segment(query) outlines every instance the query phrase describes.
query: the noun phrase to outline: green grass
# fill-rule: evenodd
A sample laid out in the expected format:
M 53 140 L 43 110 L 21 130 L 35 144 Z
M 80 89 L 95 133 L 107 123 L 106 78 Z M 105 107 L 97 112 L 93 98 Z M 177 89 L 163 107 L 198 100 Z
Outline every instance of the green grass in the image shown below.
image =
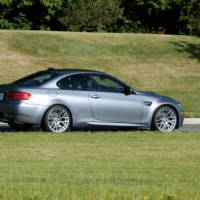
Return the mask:
M 34 31 L 0 31 L 0 83 L 7 83 L 23 76 L 49 67 L 62 68 L 75 68 L 99 70 L 110 73 L 128 83 L 134 88 L 140 90 L 151 90 L 174 98 L 181 102 L 186 112 L 186 117 L 200 117 L 200 108 L 199 104 L 200 94 L 200 38 L 185 36 L 160 35 L 152 34 L 124 34 L 90 33 L 56 32 Z
M 0 132 L 0 199 L 7 200 L 108 200 L 200 200 L 200 152 L 199 148 L 200 136 L 199 132 L 176 132 L 168 134 L 153 132 L 131 132 L 127 131 L 121 132 L 73 132 L 61 135 L 36 132 L 19 133 L 11 132 Z M 182 102 L 187 117 L 200 117 L 200 108 L 199 104 L 200 94 L 200 39 L 195 37 L 141 34 L 120 34 L 51 32 L 35 31 L 0 31 L 0 84 L 8 83 L 28 74 L 50 67 L 61 68 L 75 68 L 99 70 L 110 73 L 128 83 L 138 90 L 152 90 L 173 97 Z
M 10 132 L 0 133 L 0 199 L 7 200 L 80 200 L 84 199 L 87 200 L 141 200 L 148 197 L 154 200 L 200 200 L 200 194 L 199 188 L 200 182 L 200 150 L 199 148 L 200 136 L 199 132 L 176 132 L 168 134 L 156 132 L 130 132 L 126 131 L 120 132 L 109 132 L 72 132 L 68 134 L 49 134 L 36 132 L 18 133 Z

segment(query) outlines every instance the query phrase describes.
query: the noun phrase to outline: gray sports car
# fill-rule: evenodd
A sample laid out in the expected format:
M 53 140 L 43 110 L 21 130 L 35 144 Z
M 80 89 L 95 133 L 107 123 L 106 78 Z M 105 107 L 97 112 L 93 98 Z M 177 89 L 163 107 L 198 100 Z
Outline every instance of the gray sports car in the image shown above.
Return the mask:
M 132 127 L 143 127 L 164 132 L 169 132 L 182 126 L 184 117 L 180 103 L 168 97 L 158 95 L 152 92 L 143 92 L 137 91 L 126 84 L 108 74 L 101 72 L 86 70 L 59 70 L 50 68 L 50 69 L 33 74 L 14 82 L 10 84 L 0 86 L 0 121 L 9 123 L 10 127 L 16 130 L 28 130 L 34 125 L 39 125 L 48 131 L 60 133 L 70 130 L 71 127 L 79 127 L 88 125 L 105 126 Z

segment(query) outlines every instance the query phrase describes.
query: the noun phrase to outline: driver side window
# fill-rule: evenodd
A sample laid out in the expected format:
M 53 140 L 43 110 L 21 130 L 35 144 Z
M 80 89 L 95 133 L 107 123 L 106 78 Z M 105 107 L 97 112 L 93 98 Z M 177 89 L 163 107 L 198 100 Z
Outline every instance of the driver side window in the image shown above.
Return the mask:
M 89 76 L 92 81 L 95 86 L 96 84 L 96 87 L 92 88 L 91 87 L 91 91 L 95 91 L 108 92 L 120 93 L 124 91 L 125 85 L 124 85 L 119 81 L 111 77 L 104 75 L 89 75 Z

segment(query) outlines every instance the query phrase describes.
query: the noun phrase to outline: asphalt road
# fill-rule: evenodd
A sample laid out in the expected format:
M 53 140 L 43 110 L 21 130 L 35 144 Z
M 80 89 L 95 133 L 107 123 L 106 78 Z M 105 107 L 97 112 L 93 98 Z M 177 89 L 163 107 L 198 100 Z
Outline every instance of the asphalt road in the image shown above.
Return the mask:
M 195 124 L 197 125 L 193 124 L 188 124 L 184 125 L 181 129 L 180 127 L 180 130 L 189 131 L 200 131 L 200 124 Z
M 187 124 L 185 125 L 181 128 L 178 130 L 189 131 L 200 131 L 200 124 L 195 124 L 197 125 L 193 124 Z M 0 124 L 0 132 L 2 131 L 6 131 L 11 132 L 14 131 L 10 128 L 9 127 L 7 124 Z M 35 127 L 30 131 L 37 131 L 40 129 L 36 127 Z M 96 129 L 88 129 L 91 130 L 98 130 Z M 108 129 L 110 128 L 106 129 L 106 130 L 110 130 Z M 114 129 L 109 129 L 112 130 Z M 86 130 L 88 130 L 87 128 Z M 83 130 L 84 132 L 84 129 Z

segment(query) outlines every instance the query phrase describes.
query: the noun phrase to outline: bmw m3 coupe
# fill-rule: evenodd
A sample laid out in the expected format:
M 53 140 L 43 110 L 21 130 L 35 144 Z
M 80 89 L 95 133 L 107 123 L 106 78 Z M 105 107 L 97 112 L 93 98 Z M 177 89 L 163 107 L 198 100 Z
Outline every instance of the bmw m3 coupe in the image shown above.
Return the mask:
M 59 133 L 66 132 L 72 127 L 81 127 L 89 125 L 100 126 L 135 127 L 149 128 L 164 132 L 169 132 L 179 128 L 183 125 L 184 115 L 180 103 L 175 100 L 168 97 L 162 96 L 152 92 L 145 92 L 137 91 L 121 81 L 108 74 L 101 72 L 86 70 L 63 69 L 61 70 L 49 68 L 50 69 L 33 74 L 9 84 L 0 86 L 0 121 L 9 123 L 10 127 L 16 130 L 28 130 L 34 125 L 38 125 L 49 131 Z

